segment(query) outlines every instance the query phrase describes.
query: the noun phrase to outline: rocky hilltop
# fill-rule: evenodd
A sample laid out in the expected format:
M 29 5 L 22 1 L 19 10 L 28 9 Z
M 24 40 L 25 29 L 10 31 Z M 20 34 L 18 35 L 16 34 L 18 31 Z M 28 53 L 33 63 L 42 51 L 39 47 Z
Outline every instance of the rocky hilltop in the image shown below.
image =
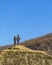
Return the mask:
M 15 46 L 10 47 L 12 48 L 8 48 L 4 50 L 0 51 L 0 65 L 52 65 L 52 56 L 48 54 L 45 52 L 37 50 L 33 50 L 29 49 L 22 45 L 17 45 Z

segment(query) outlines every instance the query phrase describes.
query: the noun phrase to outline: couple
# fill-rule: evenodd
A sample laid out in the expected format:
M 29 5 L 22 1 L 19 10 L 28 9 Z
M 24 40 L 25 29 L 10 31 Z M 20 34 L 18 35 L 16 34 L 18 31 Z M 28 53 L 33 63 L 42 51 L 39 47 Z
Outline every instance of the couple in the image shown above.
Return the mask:
M 18 45 L 19 44 L 20 38 L 19 33 L 17 36 L 17 39 L 15 35 L 14 37 L 14 45 L 16 45 L 16 40 Z

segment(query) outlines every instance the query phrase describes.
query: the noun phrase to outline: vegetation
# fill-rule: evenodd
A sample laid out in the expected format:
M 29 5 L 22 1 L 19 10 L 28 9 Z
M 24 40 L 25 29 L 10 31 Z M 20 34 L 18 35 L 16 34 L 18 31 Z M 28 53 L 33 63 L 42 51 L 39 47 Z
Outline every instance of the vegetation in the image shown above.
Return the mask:
M 36 50 L 41 50 L 46 52 L 52 55 L 52 33 L 46 35 L 45 36 L 39 37 L 38 38 L 29 40 L 22 43 L 22 45 L 23 45 L 31 49 Z
M 44 51 L 52 55 L 52 33 L 48 34 L 44 36 L 33 39 L 20 43 L 28 48 L 32 49 L 33 50 L 39 50 Z M 8 45 L 6 46 L 1 47 L 0 45 L 0 50 L 2 50 L 12 47 L 14 45 Z
M 20 45 L 14 45 L 16 46 L 12 45 L 2 46 L 4 47 L 0 46 L 0 65 L 52 65 L 52 33 L 50 34 L 48 34 L 44 36 L 36 38 L 37 39 L 32 39 L 21 43 Z
M 40 51 L 36 51 L 35 49 L 35 51 L 27 48 L 21 45 L 17 45 L 15 46 L 14 46 L 10 49 L 2 50 L 1 54 L 0 55 L 0 65 L 52 65 L 52 56 L 46 53 L 47 52 Z

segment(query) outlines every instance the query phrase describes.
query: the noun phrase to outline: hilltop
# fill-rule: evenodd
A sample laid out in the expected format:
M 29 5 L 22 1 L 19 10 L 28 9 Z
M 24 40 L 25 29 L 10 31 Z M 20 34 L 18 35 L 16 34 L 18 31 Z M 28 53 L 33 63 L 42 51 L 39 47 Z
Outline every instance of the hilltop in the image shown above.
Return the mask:
M 34 50 L 39 50 L 44 51 L 52 55 L 52 33 L 50 33 L 43 36 L 39 37 L 38 37 L 34 39 L 28 40 L 21 43 L 21 45 L 27 46 L 26 47 L 31 49 Z M 0 50 L 3 50 L 9 48 L 7 47 L 12 47 L 14 45 L 6 45 L 8 46 L 3 46 L 1 47 L 0 45 Z
M 0 65 L 51 65 L 52 63 L 52 56 L 46 53 L 46 52 L 35 50 L 29 49 L 22 45 L 18 45 L 14 46 L 10 47 L 12 48 L 8 48 L 6 49 L 1 51 L 0 54 Z

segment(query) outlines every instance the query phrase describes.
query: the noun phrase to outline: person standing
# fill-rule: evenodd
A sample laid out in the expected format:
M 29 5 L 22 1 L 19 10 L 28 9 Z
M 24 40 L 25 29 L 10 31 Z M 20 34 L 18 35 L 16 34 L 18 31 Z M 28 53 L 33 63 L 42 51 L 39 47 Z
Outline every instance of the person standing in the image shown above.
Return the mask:
M 16 36 L 14 36 L 14 45 L 16 45 Z
M 19 33 L 17 36 L 17 44 L 19 44 L 20 38 Z

